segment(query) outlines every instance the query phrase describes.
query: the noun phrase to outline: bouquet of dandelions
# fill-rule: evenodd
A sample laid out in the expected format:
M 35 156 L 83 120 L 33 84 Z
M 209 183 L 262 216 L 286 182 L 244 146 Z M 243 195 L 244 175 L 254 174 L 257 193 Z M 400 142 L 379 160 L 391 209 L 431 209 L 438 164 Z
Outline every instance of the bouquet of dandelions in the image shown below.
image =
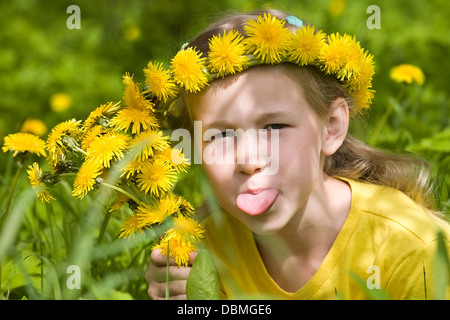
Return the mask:
M 178 266 L 188 265 L 190 253 L 196 250 L 203 235 L 203 228 L 194 218 L 194 208 L 185 198 L 172 192 L 180 173 L 189 171 L 189 160 L 185 158 L 181 150 L 172 147 L 168 137 L 162 131 L 159 115 L 163 114 L 165 110 L 156 110 L 158 100 L 165 99 L 165 96 L 158 98 L 146 87 L 143 91 L 129 74 L 124 74 L 123 81 L 125 86 L 123 102 L 110 102 L 102 105 L 92 111 L 84 122 L 73 119 L 60 123 L 53 128 L 45 141 L 29 133 L 17 133 L 6 136 L 3 148 L 4 152 L 13 151 L 20 166 L 24 166 L 27 155 L 33 153 L 46 158 L 51 169 L 48 173 L 43 170 L 37 161 L 28 166 L 28 178 L 39 199 L 47 203 L 56 200 L 50 191 L 63 177 L 74 176 L 72 196 L 81 199 L 88 193 L 103 187 L 113 188 L 116 197 L 109 209 L 114 212 L 127 203 L 132 213 L 122 224 L 120 236 L 125 238 L 160 225 L 164 222 L 169 222 L 170 227 L 161 235 L 153 249 L 160 248 L 163 254 L 172 257 Z M 114 170 L 118 177 L 112 184 L 107 178 Z

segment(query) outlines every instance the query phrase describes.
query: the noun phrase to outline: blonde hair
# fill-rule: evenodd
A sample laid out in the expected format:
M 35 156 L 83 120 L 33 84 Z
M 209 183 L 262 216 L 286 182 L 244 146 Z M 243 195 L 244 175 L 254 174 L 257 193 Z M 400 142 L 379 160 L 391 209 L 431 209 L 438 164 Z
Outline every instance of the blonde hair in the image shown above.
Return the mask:
M 340 148 L 333 155 L 325 157 L 324 172 L 330 176 L 337 176 L 354 180 L 391 187 L 400 190 L 429 212 L 436 216 L 443 216 L 435 210 L 435 203 L 429 177 L 429 167 L 425 161 L 411 156 L 392 154 L 375 149 L 352 137 L 348 134 Z M 345 98 L 349 106 L 350 114 L 354 114 L 354 101 L 344 86 L 335 77 L 327 75 L 311 66 L 299 67 L 286 63 L 275 66 L 288 70 L 287 74 L 293 76 L 303 88 L 307 101 L 320 117 L 325 118 L 330 114 L 330 105 L 338 98 Z M 277 10 L 270 9 L 254 11 L 250 13 L 236 13 L 223 17 L 199 34 L 189 43 L 188 47 L 194 47 L 206 57 L 209 52 L 209 39 L 225 31 L 237 30 L 244 35 L 243 27 L 250 18 L 256 20 L 258 16 L 268 13 L 280 19 L 286 19 L 290 14 Z M 192 120 L 187 109 L 184 92 L 180 96 L 177 123 L 171 126 L 192 129 Z M 297 27 L 286 22 L 287 26 L 293 29 Z

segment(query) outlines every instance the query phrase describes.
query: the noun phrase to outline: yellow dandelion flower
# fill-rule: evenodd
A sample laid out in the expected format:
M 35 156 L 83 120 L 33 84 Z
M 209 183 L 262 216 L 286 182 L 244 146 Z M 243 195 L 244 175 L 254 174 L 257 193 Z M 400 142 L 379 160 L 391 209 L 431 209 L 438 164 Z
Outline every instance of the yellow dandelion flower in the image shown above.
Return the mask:
M 53 196 L 48 190 L 44 189 L 43 190 L 37 191 L 37 197 L 40 201 L 48 203 L 54 200 L 56 200 Z
M 189 159 L 185 158 L 184 154 L 183 154 L 182 150 L 175 148 L 173 148 L 170 154 L 171 156 L 170 160 L 175 169 L 178 173 L 184 172 L 188 172 L 190 166 L 190 162 Z
M 141 172 L 142 166 L 144 162 L 138 159 L 136 159 L 131 161 L 130 161 L 123 167 L 121 177 L 126 176 L 126 179 L 130 179 L 132 177 L 136 174 Z
M 325 43 L 326 35 L 322 31 L 318 31 L 312 26 L 304 26 L 296 30 L 290 41 L 289 48 L 289 60 L 301 66 L 310 64 L 316 60 L 320 54 L 323 47 Z
M 109 132 L 94 139 L 87 149 L 86 152 L 86 160 L 90 162 L 94 162 L 101 165 L 106 168 L 110 168 L 110 162 L 113 160 L 121 160 L 124 156 L 124 152 L 128 146 L 129 137 L 123 134 L 118 133 L 114 132 Z
M 203 236 L 204 230 L 202 226 L 192 218 L 182 216 L 174 217 L 174 222 L 172 228 L 167 231 L 160 244 L 156 245 L 153 249 L 157 248 L 161 249 L 163 254 L 167 254 L 167 246 L 169 246 L 169 254 L 175 261 L 179 265 L 187 265 L 189 261 L 189 257 L 190 253 L 196 250 L 196 246 Z
M 155 63 L 149 62 L 147 66 L 144 70 L 146 84 L 149 88 L 148 92 L 149 91 L 155 95 L 158 99 L 167 102 L 167 98 L 174 98 L 176 95 L 178 90 L 176 84 L 171 78 L 170 71 L 163 68 L 162 63 Z
M 46 156 L 45 147 L 45 142 L 37 136 L 29 133 L 17 133 L 13 134 L 10 134 L 4 138 L 4 144 L 2 148 L 3 152 L 13 151 L 14 152 L 13 156 L 15 157 L 18 154 L 33 153 L 39 156 Z
M 284 22 L 269 14 L 264 14 L 264 17 L 259 16 L 256 21 L 251 19 L 244 27 L 248 37 L 245 41 L 246 45 L 248 46 L 247 53 L 255 55 L 256 58 L 261 60 L 265 63 L 269 64 L 280 63 L 282 58 L 286 53 L 289 43 L 291 33 L 288 29 L 284 27 Z
M 50 98 L 50 105 L 53 111 L 58 112 L 62 112 L 68 109 L 72 106 L 73 102 L 73 101 L 72 97 L 68 94 L 64 93 L 55 93 L 57 94 L 53 94 Z
M 326 72 L 328 74 L 335 74 L 346 64 L 349 50 L 350 48 L 350 43 L 346 35 L 342 36 L 337 33 L 329 35 L 327 39 L 327 44 L 323 45 L 322 51 L 319 58 L 321 65 L 321 70 Z
M 157 206 L 148 204 L 145 204 L 138 206 L 136 215 L 138 222 L 138 227 L 143 228 L 148 227 L 154 224 L 159 224 L 165 220 L 168 216 L 166 212 Z
M 137 183 L 140 190 L 146 193 L 149 193 L 153 195 L 159 196 L 161 193 L 170 191 L 174 185 L 177 179 L 176 171 L 166 162 L 156 159 L 152 162 L 146 162 L 143 166 L 140 173 L 137 176 Z
M 35 162 L 27 168 L 30 168 L 27 170 L 28 178 L 32 187 L 35 191 L 38 198 L 40 200 L 43 202 L 49 203 L 50 201 L 55 200 L 55 199 L 47 189 L 46 185 L 42 182 L 43 178 L 43 172 L 40 168 L 38 164 L 38 163 Z
M 137 211 L 137 215 L 139 219 L 141 227 L 146 227 L 150 226 L 154 224 L 159 224 L 173 214 L 178 211 L 180 203 L 180 198 L 170 193 L 157 200 L 153 205 L 144 204 L 138 207 Z
M 41 120 L 37 119 L 29 118 L 30 119 L 26 119 L 21 128 L 21 132 L 35 134 L 33 135 L 42 136 L 47 132 L 47 127 Z
M 85 131 L 87 131 L 91 128 L 96 125 L 102 124 L 103 126 L 102 120 L 106 119 L 111 116 L 115 114 L 119 111 L 121 107 L 120 102 L 108 102 L 110 103 L 103 104 L 98 107 L 90 113 L 87 119 L 85 120 L 84 125 Z
M 165 211 L 168 216 L 172 215 L 178 211 L 181 204 L 181 198 L 178 196 L 170 192 L 168 192 L 158 200 L 156 204 L 161 210 Z
M 328 4 L 328 10 L 333 17 L 338 17 L 342 15 L 345 10 L 347 5 L 346 0 L 330 0 Z
M 135 159 L 144 160 L 154 155 L 155 151 L 161 151 L 169 146 L 168 137 L 164 135 L 162 131 L 147 131 L 141 133 L 133 139 L 130 144 L 130 148 L 131 152 L 136 154 Z
M 397 82 L 410 84 L 413 83 L 420 85 L 424 83 L 425 78 L 424 74 L 422 70 L 416 66 L 409 64 L 401 64 L 391 69 L 390 73 L 390 77 Z
M 356 113 L 361 111 L 361 110 L 369 108 L 373 98 L 374 98 L 374 93 L 375 91 L 369 88 L 363 88 L 355 90 L 352 94 L 352 96 L 356 106 L 355 111 L 353 111 L 352 115 Z
M 160 243 L 152 247 L 152 250 L 160 249 L 162 254 L 165 255 L 169 254 L 169 256 L 173 258 L 175 262 L 178 266 L 187 266 L 189 263 L 189 257 L 191 253 L 197 250 L 197 247 L 189 242 L 182 241 L 177 237 L 170 239 L 167 234 L 160 242 Z M 167 251 L 169 246 L 169 252 Z
M 201 53 L 197 52 L 194 48 L 188 48 L 179 51 L 171 61 L 171 67 L 174 79 L 176 82 L 178 84 L 188 91 L 193 93 L 201 90 L 208 85 L 208 78 L 204 72 L 205 68 L 204 63 L 206 59 L 201 57 Z
M 128 23 L 125 27 L 123 32 L 124 38 L 128 41 L 132 42 L 138 39 L 139 38 L 141 34 L 141 30 L 139 26 L 134 23 Z
M 146 99 L 144 97 L 140 90 L 139 86 L 127 72 L 123 77 L 123 81 L 125 88 L 123 98 L 124 104 L 129 108 L 154 111 L 154 104 Z
M 122 130 L 126 132 L 131 131 L 132 134 L 138 134 L 143 131 L 150 130 L 154 130 L 159 128 L 158 120 L 153 114 L 152 110 L 146 109 L 126 108 L 119 111 L 117 115 L 111 120 L 111 125 L 114 126 L 117 131 Z
M 198 243 L 203 236 L 204 230 L 202 226 L 198 222 L 193 219 L 189 217 L 182 216 L 174 217 L 174 223 L 171 229 L 170 228 L 167 232 L 169 239 L 179 237 L 183 241 L 190 242 L 194 244 Z
M 121 233 L 118 238 L 130 238 L 134 236 L 136 232 L 140 232 L 143 233 L 142 228 L 139 223 L 139 217 L 130 215 L 124 222 L 121 227 Z
M 356 90 L 364 88 L 370 87 L 373 76 L 375 72 L 375 68 L 373 59 L 373 55 L 369 54 L 366 50 L 363 54 L 361 58 L 361 62 L 358 68 L 358 71 L 353 73 L 353 74 L 350 78 L 347 83 L 348 87 L 352 90 Z
M 39 166 L 40 165 L 36 162 L 35 161 L 32 165 L 28 166 L 29 168 L 29 170 L 27 170 L 28 176 L 29 181 L 32 187 L 36 187 L 40 185 L 43 182 L 41 182 L 43 175 L 43 173 Z
M 355 36 L 351 37 L 345 34 L 344 36 L 346 43 L 346 47 L 348 48 L 346 60 L 344 65 L 337 75 L 338 79 L 342 81 L 346 81 L 355 74 L 358 74 L 364 57 L 363 53 L 363 49 L 361 48 L 360 43 L 356 41 Z
M 90 191 L 94 189 L 97 182 L 96 179 L 102 172 L 101 166 L 97 163 L 93 162 L 85 161 L 80 168 L 75 178 L 73 187 L 72 196 L 77 197 L 75 198 L 81 199 Z
M 190 161 L 186 158 L 185 157 L 182 151 L 182 150 L 175 148 L 168 147 L 162 151 L 158 152 L 155 156 L 155 157 L 159 157 L 170 163 L 178 173 L 184 172 L 188 172 L 190 165 Z
M 47 149 L 49 153 L 49 159 L 52 163 L 56 163 L 60 161 L 65 155 L 66 151 L 66 147 L 63 142 L 64 137 L 70 137 L 76 139 L 78 139 L 81 134 L 80 121 L 73 119 L 58 124 L 53 128 L 48 136 L 46 141 Z
M 209 47 L 210 51 L 208 56 L 209 62 L 208 66 L 212 73 L 217 73 L 220 78 L 230 74 L 234 74 L 243 70 L 244 66 L 248 61 L 248 57 L 245 55 L 246 49 L 244 44 L 242 41 L 244 37 L 234 30 L 227 33 L 224 31 L 224 35 L 213 36 L 209 41 Z
M 99 125 L 94 125 L 86 131 L 85 132 L 81 141 L 81 147 L 83 150 L 87 150 L 87 149 L 94 140 L 98 137 L 99 137 L 106 132 L 103 126 Z

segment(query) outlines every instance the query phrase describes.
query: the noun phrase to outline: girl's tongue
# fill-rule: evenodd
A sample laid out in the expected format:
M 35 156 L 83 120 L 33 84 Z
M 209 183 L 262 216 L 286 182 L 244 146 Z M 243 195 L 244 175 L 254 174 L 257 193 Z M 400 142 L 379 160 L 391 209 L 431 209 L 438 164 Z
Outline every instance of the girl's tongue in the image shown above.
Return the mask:
M 273 204 L 276 199 L 278 195 L 278 190 L 274 189 L 263 189 L 255 192 L 248 192 L 239 194 L 236 199 L 236 203 L 239 209 L 245 212 L 250 215 L 258 215 L 264 212 Z

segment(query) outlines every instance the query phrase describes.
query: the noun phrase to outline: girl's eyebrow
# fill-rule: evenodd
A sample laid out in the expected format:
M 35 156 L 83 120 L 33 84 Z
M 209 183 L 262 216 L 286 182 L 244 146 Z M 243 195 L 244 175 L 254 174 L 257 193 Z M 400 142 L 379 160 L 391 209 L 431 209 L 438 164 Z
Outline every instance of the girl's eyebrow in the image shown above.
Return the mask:
M 234 128 L 234 125 L 228 121 L 226 120 L 220 120 L 209 123 L 203 124 L 203 130 L 205 131 L 209 129 L 219 129 L 217 128 L 224 129 L 229 129 Z
M 292 112 L 286 111 L 276 111 L 272 112 L 262 113 L 258 118 L 258 122 L 263 122 L 268 121 L 274 118 L 277 119 L 281 118 L 285 119 L 285 118 L 289 119 L 295 116 L 296 114 Z
M 264 112 L 257 116 L 256 121 L 257 124 L 262 124 L 272 120 L 278 121 L 286 119 L 291 119 L 297 115 L 293 112 L 283 111 L 275 111 L 273 112 Z M 209 129 L 237 129 L 235 124 L 234 124 L 228 120 L 222 119 L 223 120 L 218 120 L 210 123 L 202 124 L 205 131 Z

